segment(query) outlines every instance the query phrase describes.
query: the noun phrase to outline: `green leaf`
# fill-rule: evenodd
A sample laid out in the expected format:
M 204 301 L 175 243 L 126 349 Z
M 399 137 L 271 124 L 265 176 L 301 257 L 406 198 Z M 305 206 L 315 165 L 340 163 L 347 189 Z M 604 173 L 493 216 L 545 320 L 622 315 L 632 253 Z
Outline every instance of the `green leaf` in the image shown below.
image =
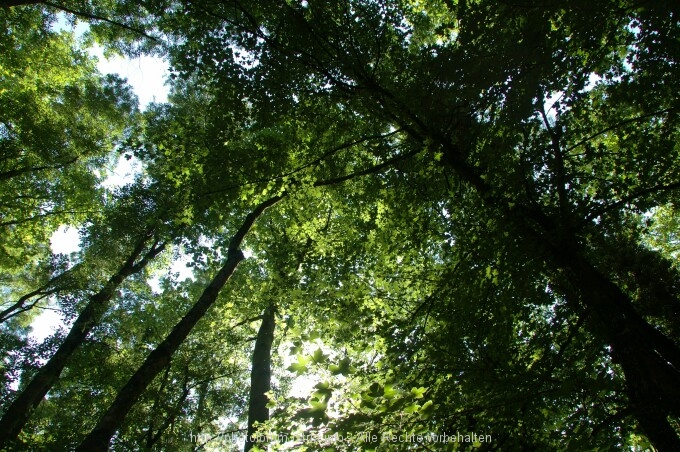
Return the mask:
M 351 362 L 350 358 L 346 357 L 340 360 L 337 365 L 333 364 L 329 365 L 329 369 L 333 375 L 348 375 L 354 372 L 351 366 Z
M 420 408 L 421 407 L 417 404 L 413 403 L 405 407 L 403 410 L 405 413 L 410 414 L 417 413 Z
M 308 361 L 303 355 L 297 355 L 297 362 L 291 364 L 287 369 L 288 371 L 296 373 L 298 375 L 302 375 L 308 371 Z
M 314 362 L 317 364 L 321 364 L 325 362 L 327 360 L 328 356 L 329 355 L 324 354 L 320 347 L 314 351 L 314 352 L 312 357 Z
M 316 390 L 313 394 L 313 397 L 322 400 L 328 401 L 331 397 L 333 393 L 333 390 L 331 386 L 330 382 L 321 382 L 314 386 Z
M 426 418 L 432 415 L 434 411 L 434 406 L 433 401 L 429 400 L 421 406 L 419 410 L 419 414 L 423 417 Z
M 419 388 L 413 387 L 410 392 L 414 399 L 419 399 L 423 398 L 425 391 L 426 393 L 426 388 L 422 387 L 417 387 Z

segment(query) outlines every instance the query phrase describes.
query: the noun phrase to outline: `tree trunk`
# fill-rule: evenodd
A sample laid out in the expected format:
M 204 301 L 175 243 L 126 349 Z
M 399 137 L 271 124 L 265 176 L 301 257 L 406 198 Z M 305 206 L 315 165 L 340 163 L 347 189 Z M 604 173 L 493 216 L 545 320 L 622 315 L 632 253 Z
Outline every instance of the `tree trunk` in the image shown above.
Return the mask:
M 225 263 L 194 305 L 180 322 L 175 326 L 171 332 L 150 354 L 144 362 L 118 393 L 114 401 L 93 429 L 75 450 L 79 452 L 106 451 L 111 438 L 123 422 L 129 411 L 148 386 L 163 368 L 168 365 L 171 357 L 183 342 L 194 327 L 216 300 L 219 293 L 244 257 L 239 248 L 243 239 L 259 216 L 268 208 L 279 202 L 284 197 L 278 196 L 269 199 L 256 207 L 246 218 L 243 224 L 232 239 L 230 243 Z
M 56 352 L 38 372 L 5 412 L 0 422 L 0 450 L 16 439 L 21 430 L 29 419 L 31 414 L 58 379 L 69 358 L 82 343 L 93 327 L 98 323 L 108 306 L 108 302 L 122 282 L 129 276 L 142 270 L 148 262 L 161 252 L 166 245 L 156 242 L 136 265 L 135 262 L 142 252 L 149 238 L 145 237 L 137 245 L 128 258 L 115 275 L 113 275 L 101 290 L 90 297 L 90 301 L 77 318 L 65 339 Z
M 680 416 L 680 351 L 674 342 L 653 327 L 637 313 L 629 297 L 603 274 L 595 268 L 584 257 L 573 252 L 561 255 L 562 265 L 572 276 L 571 284 L 577 288 L 586 307 L 592 314 L 592 331 L 611 347 L 612 362 L 620 364 L 625 376 L 627 391 L 631 407 L 646 434 L 659 451 L 680 451 L 680 439 L 667 418 L 670 415 Z
M 538 207 L 528 204 L 509 207 L 506 199 L 496 193 L 480 175 L 479 171 L 467 162 L 464 150 L 454 145 L 452 141 L 424 130 L 420 132 L 407 124 L 403 126 L 414 137 L 423 141 L 425 135 L 441 145 L 444 152 L 443 164 L 451 168 L 481 196 L 486 206 L 496 211 L 500 221 L 513 226 L 515 230 L 520 231 L 520 238 L 528 251 L 533 252 L 541 248 L 555 278 L 563 281 L 565 271 L 572 287 L 578 292 L 585 307 L 592 315 L 591 332 L 605 344 L 610 346 L 612 359 L 621 365 L 625 377 L 630 404 L 646 435 L 658 450 L 667 451 L 680 450 L 680 438 L 666 417 L 671 414 L 680 415 L 680 351 L 676 343 L 652 326 L 637 312 L 631 299 L 608 277 L 597 269 L 589 260 L 575 233 L 565 228 L 564 224 L 578 224 L 578 219 L 549 216 Z
M 256 340 L 252 360 L 250 393 L 249 397 L 248 426 L 244 452 L 249 452 L 257 443 L 262 443 L 255 434 L 257 429 L 256 423 L 262 423 L 269 420 L 268 398 L 266 394 L 271 388 L 271 350 L 274 337 L 276 307 L 271 303 L 264 312 L 261 325 Z
M 505 220 L 514 223 L 523 234 L 523 240 L 530 248 L 541 242 L 554 278 L 567 281 L 577 291 L 584 306 L 591 316 L 590 332 L 611 348 L 612 362 L 620 364 L 624 374 L 630 406 L 645 433 L 656 448 L 662 451 L 680 451 L 680 438 L 668 419 L 669 415 L 680 416 L 680 349 L 675 342 L 648 323 L 637 311 L 631 298 L 614 282 L 591 263 L 576 236 L 561 226 L 565 222 L 548 216 L 538 209 L 525 206 L 521 213 L 507 214 Z M 487 202 L 494 202 L 491 197 L 487 197 Z
M 630 406 L 645 433 L 654 446 L 661 451 L 680 451 L 680 438 L 668 419 L 669 415 L 680 416 L 680 349 L 676 343 L 648 323 L 637 311 L 631 298 L 605 274 L 592 264 L 575 234 L 561 226 L 564 222 L 557 218 L 549 217 L 536 207 L 525 206 L 512 214 L 507 210 L 502 220 L 514 224 L 520 232 L 528 250 L 536 251 L 538 243 L 542 248 L 554 279 L 567 282 L 579 295 L 580 300 L 590 316 L 590 331 L 599 340 L 610 347 L 612 362 L 620 364 L 624 374 Z M 498 208 L 502 203 L 487 195 L 485 201 Z
M 680 439 L 668 419 L 669 415 L 680 416 L 680 349 L 676 343 L 648 323 L 637 311 L 631 298 L 605 274 L 592 264 L 575 234 L 565 229 L 561 219 L 547 216 L 538 208 L 525 206 L 520 210 L 513 213 L 506 212 L 502 220 L 514 224 L 520 232 L 528 250 L 536 250 L 536 244 L 541 244 L 554 279 L 568 282 L 577 292 L 583 305 L 590 316 L 590 331 L 599 340 L 610 347 L 612 362 L 620 364 L 624 374 L 630 406 L 644 432 L 655 447 L 661 451 L 680 451 Z M 502 203 L 487 195 L 486 202 L 498 208 Z
M 244 222 L 230 242 L 226 263 L 218 273 L 186 316 L 178 323 L 170 334 L 149 356 L 128 382 L 119 392 L 115 400 L 90 433 L 75 451 L 106 451 L 111 438 L 134 404 L 154 378 L 167 363 L 172 355 L 216 299 L 220 290 L 243 258 L 239 248 L 242 241 L 260 215 L 268 208 L 280 202 L 288 194 L 284 192 L 261 203 L 247 216 Z M 405 153 L 382 163 L 348 175 L 315 182 L 314 187 L 334 185 L 356 177 L 376 173 L 400 160 L 410 157 L 416 153 Z

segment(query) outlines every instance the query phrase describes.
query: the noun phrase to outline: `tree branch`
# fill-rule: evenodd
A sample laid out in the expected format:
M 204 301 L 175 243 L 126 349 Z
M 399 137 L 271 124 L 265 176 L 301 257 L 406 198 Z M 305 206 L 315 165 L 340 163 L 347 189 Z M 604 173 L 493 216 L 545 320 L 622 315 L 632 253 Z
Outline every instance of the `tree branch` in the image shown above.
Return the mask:
M 678 107 L 671 107 L 666 109 L 661 110 L 651 113 L 627 119 L 620 122 L 604 129 L 583 139 L 575 144 L 566 149 L 565 154 L 600 136 L 606 133 L 628 124 L 632 123 L 655 116 L 673 111 L 678 109 Z
M 625 197 L 620 200 L 602 207 L 601 209 L 594 210 L 585 218 L 584 223 L 587 223 L 604 214 L 634 200 L 651 193 L 672 190 L 680 188 L 680 181 L 666 185 L 660 184 L 644 189 Z
M 92 20 L 100 21 L 108 23 L 136 33 L 146 38 L 155 42 L 160 42 L 159 39 L 148 34 L 143 30 L 118 22 L 96 14 L 72 9 L 65 6 L 50 2 L 34 2 L 37 3 L 41 3 L 47 6 L 81 17 Z

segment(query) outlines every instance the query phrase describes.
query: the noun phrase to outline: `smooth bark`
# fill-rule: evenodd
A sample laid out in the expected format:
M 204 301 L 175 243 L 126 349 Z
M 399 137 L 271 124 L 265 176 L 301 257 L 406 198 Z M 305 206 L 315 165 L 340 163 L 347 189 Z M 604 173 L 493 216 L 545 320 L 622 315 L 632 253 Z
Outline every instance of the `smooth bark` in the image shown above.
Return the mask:
M 248 423 L 247 436 L 243 452 L 247 452 L 257 445 L 263 446 L 256 433 L 259 424 L 269 420 L 268 397 L 266 393 L 271 389 L 271 350 L 274 337 L 275 323 L 275 307 L 272 303 L 264 312 L 261 325 L 258 332 L 253 352 L 251 374 L 251 382 L 249 398 Z

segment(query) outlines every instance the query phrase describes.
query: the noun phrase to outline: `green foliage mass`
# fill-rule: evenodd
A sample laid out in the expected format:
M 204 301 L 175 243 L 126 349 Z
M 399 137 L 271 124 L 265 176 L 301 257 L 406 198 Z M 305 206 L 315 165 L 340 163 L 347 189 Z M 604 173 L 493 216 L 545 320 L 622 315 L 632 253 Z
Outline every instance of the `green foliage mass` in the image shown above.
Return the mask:
M 114 147 L 122 140 L 136 113 L 136 99 L 127 85 L 115 75 L 103 76 L 97 72 L 94 60 L 76 46 L 74 37 L 65 32 L 50 31 L 50 17 L 38 10 L 10 9 L 3 8 L 0 13 L 3 28 L 0 43 L 0 166 L 0 263 L 3 292 L 3 309 L 26 293 L 46 285 L 58 269 L 49 247 L 50 238 L 60 225 L 77 225 L 98 214 L 103 194 L 97 186 L 103 175 L 101 170 L 112 158 Z
M 426 446 L 444 450 L 672 450 L 680 444 L 680 321 L 677 196 L 680 187 L 679 10 L 670 2 L 524 2 L 414 0 L 149 2 L 92 2 L 80 10 L 70 3 L 4 7 L 0 83 L 0 196 L 2 291 L 7 306 L 33 290 L 74 319 L 141 239 L 165 243 L 194 270 L 184 281 L 172 274 L 170 252 L 122 282 L 92 329 L 12 446 L 51 450 L 79 445 L 140 366 L 206 292 L 233 255 L 232 244 L 263 202 L 273 205 L 248 227 L 242 246 L 246 257 L 198 324 L 119 423 L 109 446 L 114 450 L 237 450 L 229 435 L 245 432 L 250 361 L 262 311 L 277 307 L 269 421 L 260 426 L 272 450 L 408 450 Z M 91 23 L 90 37 L 114 51 L 162 53 L 170 65 L 170 99 L 138 114 L 129 88 L 116 77 L 99 75 L 69 34 L 49 31 L 49 19 L 60 9 Z M 39 345 L 26 339 L 26 319 L 2 324 L 3 398 L 12 400 L 64 337 L 62 333 Z M 95 172 L 116 148 L 144 165 L 136 183 L 103 194 Z M 73 268 L 50 255 L 49 237 L 60 224 L 82 224 L 83 248 Z M 435 445 L 416 442 L 457 433 L 480 438 Z M 307 381 L 308 391 L 291 395 L 299 381 Z

